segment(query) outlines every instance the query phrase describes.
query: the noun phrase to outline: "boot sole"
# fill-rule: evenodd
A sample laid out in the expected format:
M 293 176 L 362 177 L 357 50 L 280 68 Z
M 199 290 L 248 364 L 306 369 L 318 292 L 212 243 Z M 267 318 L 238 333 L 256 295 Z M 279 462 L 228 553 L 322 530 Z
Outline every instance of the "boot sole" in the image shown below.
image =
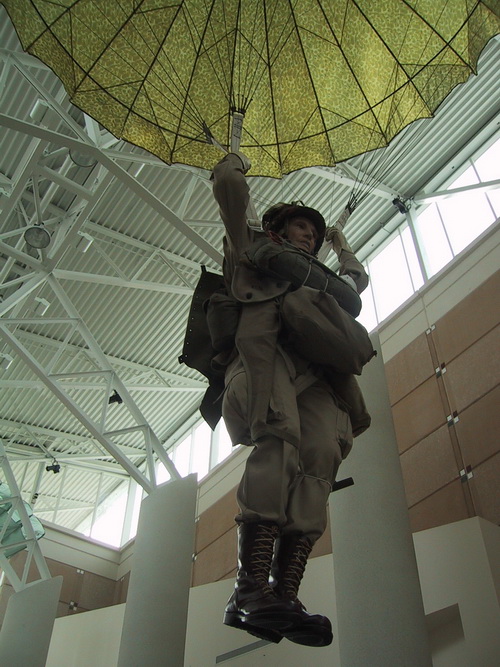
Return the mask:
M 290 630 L 301 621 L 301 615 L 295 612 L 253 612 L 249 614 L 244 614 L 236 612 L 225 612 L 224 617 L 224 623 L 233 627 L 240 627 L 235 624 L 239 623 L 244 625 L 248 623 L 251 627 L 267 630 L 271 630 L 281 632 L 285 630 Z
M 322 632 L 307 630 L 290 630 L 283 632 L 283 636 L 287 638 L 290 641 L 299 644 L 314 647 L 322 647 L 330 645 L 333 640 L 333 634 L 326 630 Z
M 242 620 L 237 616 L 233 614 L 225 614 L 223 621 L 225 625 L 238 629 L 244 630 L 251 635 L 264 640 L 278 644 L 283 638 L 282 634 L 276 630 L 260 628 Z

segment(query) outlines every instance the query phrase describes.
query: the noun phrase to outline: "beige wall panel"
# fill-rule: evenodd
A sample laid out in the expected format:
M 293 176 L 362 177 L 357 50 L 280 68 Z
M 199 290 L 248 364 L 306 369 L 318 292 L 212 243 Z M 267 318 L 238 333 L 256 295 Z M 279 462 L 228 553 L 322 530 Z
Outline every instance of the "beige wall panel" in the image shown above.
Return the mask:
M 431 377 L 392 407 L 393 417 L 399 451 L 404 452 L 411 446 L 427 436 L 445 423 L 445 416 L 436 378 Z
M 460 413 L 459 420 L 455 426 L 461 451 L 463 455 L 465 464 L 474 467 L 500 451 L 500 385 Z
M 473 496 L 476 506 L 477 514 L 497 525 L 500 524 L 500 452 L 477 467 L 473 469 L 473 477 L 470 483 Z
M 426 333 L 422 333 L 403 350 L 390 359 L 385 365 L 385 369 L 391 405 L 393 405 L 430 377 L 434 375 L 434 367 L 431 357 Z
M 227 574 L 234 570 L 237 562 L 237 537 L 236 524 L 230 530 L 213 542 L 203 550 L 197 554 L 193 569 L 193 574 L 192 585 L 195 586 L 216 581 L 225 578 Z
M 114 593 L 113 604 L 121 604 L 126 602 L 129 582 L 130 578 L 130 571 L 116 582 Z
M 411 507 L 448 484 L 459 476 L 459 469 L 456 462 L 449 433 L 449 428 L 446 424 L 425 438 L 402 454 L 400 458 L 408 505 Z
M 83 577 L 83 582 L 78 602 L 79 606 L 89 610 L 113 605 L 114 594 L 116 583 L 115 581 L 86 571 Z
M 63 577 L 63 581 L 60 596 L 60 601 L 67 603 L 74 601 L 78 601 L 83 581 L 83 574 L 77 571 L 77 568 L 52 560 L 47 559 L 47 564 L 50 572 L 53 577 L 61 575 Z
M 461 480 L 457 480 L 447 486 L 442 488 L 431 496 L 414 505 L 409 511 L 412 532 L 416 532 L 458 521 L 469 517 L 470 515 L 467 509 Z
M 235 525 L 235 516 L 238 512 L 238 508 L 236 500 L 236 489 L 233 489 L 201 514 L 196 526 L 196 552 L 200 552 L 220 536 L 227 532 L 231 528 Z
M 447 366 L 447 373 L 443 376 L 447 388 L 450 392 L 450 400 L 452 408 L 460 412 L 487 393 L 498 384 L 500 373 L 500 325 L 484 336 L 460 355 Z
M 497 296 L 500 292 L 500 271 L 497 272 L 476 289 L 445 315 L 436 322 L 436 328 L 433 334 L 437 340 L 438 352 L 441 357 L 440 361 L 448 363 L 498 324 L 500 320 L 500 300 Z

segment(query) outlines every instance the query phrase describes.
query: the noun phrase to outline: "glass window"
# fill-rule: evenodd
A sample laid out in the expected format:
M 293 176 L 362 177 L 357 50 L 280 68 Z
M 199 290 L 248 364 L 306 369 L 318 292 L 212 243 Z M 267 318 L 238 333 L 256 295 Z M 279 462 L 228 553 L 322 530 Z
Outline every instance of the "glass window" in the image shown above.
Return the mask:
M 498 140 L 482 155 L 478 158 L 474 160 L 474 164 L 481 182 L 486 182 L 500 179 L 500 140 Z M 500 187 L 486 192 L 486 196 L 494 211 L 495 218 L 498 219 L 500 216 Z
M 357 319 L 369 331 L 371 331 L 377 327 L 377 315 L 371 286 L 370 283 L 360 296 L 362 301 L 362 307 L 361 312 Z
M 368 263 L 371 284 L 374 296 L 377 315 L 380 321 L 389 315 L 408 298 L 413 294 L 413 288 L 401 238 L 399 233 L 391 242 Z
M 436 274 L 442 268 L 454 257 L 442 223 L 436 204 L 431 204 L 425 210 L 418 214 L 415 223 L 415 227 L 425 265 L 429 276 Z
M 94 539 L 116 547 L 120 547 L 121 543 L 123 527 L 127 502 L 128 488 L 128 482 L 123 484 L 102 503 L 98 511 L 99 516 L 93 524 L 90 536 Z
M 209 470 L 211 439 L 212 433 L 209 425 L 205 422 L 201 422 L 195 429 L 193 434 L 192 459 L 190 472 L 196 472 L 199 480 L 207 474 Z
M 162 463 L 158 462 L 156 470 L 156 481 L 158 485 L 162 484 L 170 480 L 170 474 Z M 172 457 L 172 452 L 169 452 L 169 457 Z M 175 461 L 174 464 L 175 466 Z
M 424 280 L 418 259 L 410 229 L 407 225 L 401 232 L 401 236 L 406 257 L 409 269 L 414 291 L 418 290 L 424 284 Z
M 500 140 L 497 141 L 479 157 L 474 160 L 474 165 L 479 176 L 480 181 L 484 182 L 496 180 L 500 177 Z
M 214 442 L 215 448 L 213 454 L 212 467 L 214 467 L 230 455 L 233 450 L 233 446 L 225 425 L 221 419 L 214 434 Z
M 470 191 L 454 195 L 439 202 L 438 206 L 454 255 L 458 254 L 495 221 L 495 217 L 484 192 Z
M 191 438 L 191 431 L 188 436 L 183 441 L 177 445 L 175 445 L 172 457 L 173 462 L 182 478 L 183 477 L 187 476 L 190 471 Z

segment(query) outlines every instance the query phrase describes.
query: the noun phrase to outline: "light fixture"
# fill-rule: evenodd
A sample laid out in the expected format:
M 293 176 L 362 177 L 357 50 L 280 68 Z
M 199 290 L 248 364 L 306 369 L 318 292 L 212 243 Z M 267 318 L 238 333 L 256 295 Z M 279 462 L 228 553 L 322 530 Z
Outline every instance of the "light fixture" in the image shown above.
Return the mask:
M 35 225 L 28 227 L 24 233 L 24 238 L 27 244 L 32 248 L 39 249 L 43 249 L 48 247 L 51 241 L 51 237 L 49 232 L 44 225 L 39 224 L 35 224 Z
M 97 163 L 97 159 L 92 155 L 87 154 L 74 150 L 69 150 L 69 156 L 73 163 L 77 166 L 83 168 L 90 168 L 94 167 Z
M 110 405 L 114 403 L 122 404 L 123 400 L 116 390 L 114 390 L 112 395 L 110 396 L 108 400 L 108 404 Z
M 47 472 L 51 471 L 55 474 L 59 473 L 60 471 L 60 464 L 56 463 L 58 462 L 54 460 L 54 463 L 51 465 L 46 466 L 46 470 Z
M 35 314 L 39 316 L 43 316 L 49 307 L 51 303 L 47 300 L 41 297 L 35 297 L 33 301 L 37 302 L 34 310 Z
M 7 370 L 12 363 L 13 362 L 13 358 L 10 354 L 0 352 L 0 369 L 3 370 Z
M 88 234 L 84 232 L 78 232 L 78 235 L 81 237 L 78 242 L 76 246 L 77 250 L 83 253 L 87 252 L 87 251 L 94 240 L 94 238 Z
M 405 203 L 398 197 L 393 200 L 392 203 L 397 209 L 400 213 L 404 214 L 408 213 L 409 210 Z

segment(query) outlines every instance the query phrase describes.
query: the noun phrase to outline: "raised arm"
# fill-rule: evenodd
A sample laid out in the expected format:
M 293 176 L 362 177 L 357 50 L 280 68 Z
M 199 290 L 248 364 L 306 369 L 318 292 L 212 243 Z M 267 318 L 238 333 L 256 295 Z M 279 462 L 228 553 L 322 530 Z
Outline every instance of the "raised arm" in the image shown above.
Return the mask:
M 252 237 L 252 230 L 248 227 L 246 213 L 249 202 L 249 189 L 245 174 L 250 165 L 245 156 L 234 153 L 229 153 L 214 167 L 214 181 L 213 192 L 220 209 L 220 214 L 226 229 L 226 237 L 233 250 L 239 255 L 246 249 Z
M 328 227 L 325 237 L 326 241 L 330 242 L 339 260 L 340 264 L 339 275 L 349 275 L 354 281 L 359 294 L 368 286 L 369 278 L 363 266 L 356 258 L 342 231 L 335 227 Z

